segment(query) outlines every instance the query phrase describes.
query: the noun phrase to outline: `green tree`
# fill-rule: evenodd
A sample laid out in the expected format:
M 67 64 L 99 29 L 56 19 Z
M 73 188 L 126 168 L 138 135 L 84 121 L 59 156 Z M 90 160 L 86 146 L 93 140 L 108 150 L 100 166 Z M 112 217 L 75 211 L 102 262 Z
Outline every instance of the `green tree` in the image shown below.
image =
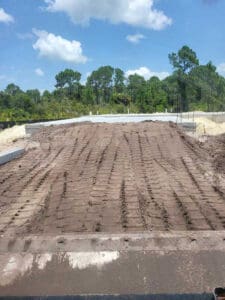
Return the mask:
M 193 108 L 206 110 L 209 111 L 213 111 L 224 107 L 221 102 L 223 102 L 224 96 L 224 81 L 222 77 L 216 72 L 216 67 L 210 62 L 205 65 L 201 65 L 193 69 L 189 74 L 191 83 L 189 89 L 189 97 L 193 103 Z
M 7 109 L 12 107 L 12 97 L 11 95 L 6 93 L 2 91 L 1 93 L 0 91 L 0 108 L 3 109 Z
M 19 86 L 15 85 L 14 83 L 10 83 L 9 86 L 8 84 L 5 90 L 5 93 L 9 95 L 14 96 L 17 94 L 22 93 L 22 91 Z
M 95 102 L 96 104 L 100 104 L 109 103 L 110 98 L 113 91 L 113 79 L 114 69 L 110 66 L 104 66 L 97 69 L 98 70 L 92 72 L 92 74 L 88 77 L 87 82 L 87 87 L 91 88 L 93 92 L 95 98 Z
M 154 76 L 147 81 L 148 101 L 148 110 L 150 109 L 151 111 L 156 112 L 162 112 L 166 109 L 164 108 L 168 108 L 167 99 L 167 95 L 165 91 L 164 92 L 162 83 L 158 77 Z
M 52 97 L 52 94 L 47 90 L 46 89 L 43 93 L 42 98 L 41 96 L 42 101 L 47 102 L 51 101 Z
M 41 98 L 40 91 L 37 89 L 33 89 L 31 90 L 27 90 L 26 93 L 32 101 L 36 104 L 40 102 Z
M 119 104 L 123 104 L 125 106 L 129 106 L 131 102 L 131 99 L 129 95 L 122 93 L 113 93 L 111 100 L 112 100 L 112 103 Z
M 116 93 L 123 93 L 125 88 L 125 76 L 124 71 L 118 68 L 117 67 L 114 71 L 114 88 Z
M 199 61 L 197 57 L 195 52 L 190 48 L 188 46 L 184 46 L 177 52 L 179 53 L 173 53 L 169 54 L 169 60 L 176 72 L 177 78 L 181 99 L 181 107 L 182 111 L 188 111 L 189 107 L 188 98 L 187 100 L 186 90 L 188 82 L 188 73 L 194 68 L 199 65 Z
M 34 113 L 34 108 L 35 108 L 34 104 L 30 97 L 26 94 L 25 93 L 22 93 L 18 94 L 13 98 L 14 108 L 20 109 L 32 114 L 33 111 Z
M 145 78 L 137 74 L 133 74 L 128 77 L 128 83 L 127 88 L 132 101 L 133 102 L 135 103 L 142 99 L 144 96 L 146 84 Z
M 162 81 L 162 88 L 165 92 L 167 97 L 167 102 L 168 110 L 170 111 L 177 112 L 181 110 L 180 108 L 179 95 L 179 87 L 177 81 L 177 75 L 175 73 L 170 76 L 169 76 Z
M 71 69 L 65 69 L 65 70 L 60 72 L 55 76 L 56 82 L 56 83 L 55 87 L 60 89 L 61 91 L 63 88 L 67 88 L 68 94 L 70 97 L 74 94 L 72 93 L 76 93 L 76 95 L 79 95 L 79 90 L 81 75 L 81 73 L 74 71 Z

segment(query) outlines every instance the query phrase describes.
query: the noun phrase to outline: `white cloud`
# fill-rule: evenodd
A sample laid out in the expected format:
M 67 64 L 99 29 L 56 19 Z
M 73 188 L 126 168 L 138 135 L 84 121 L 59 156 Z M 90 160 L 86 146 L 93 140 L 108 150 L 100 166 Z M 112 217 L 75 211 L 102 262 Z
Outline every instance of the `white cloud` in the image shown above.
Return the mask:
M 44 76 L 44 71 L 43 73 L 42 69 L 38 68 L 36 69 L 35 70 L 36 75 L 40 76 L 40 77 Z
M 145 36 L 141 34 L 135 34 L 133 35 L 127 35 L 126 39 L 130 42 L 134 44 L 138 44 L 140 41 L 141 40 L 145 38 Z
M 91 74 L 91 72 L 86 72 L 86 73 L 83 77 L 82 75 L 81 84 L 84 85 L 87 83 L 87 79 Z
M 38 51 L 40 56 L 45 57 L 52 59 L 60 60 L 72 63 L 85 63 L 88 59 L 83 55 L 82 50 L 81 44 L 79 41 L 73 40 L 72 41 L 62 38 L 64 37 L 54 35 L 53 33 L 49 33 L 43 30 L 38 30 L 34 29 L 33 32 L 38 38 L 35 44 L 33 44 L 33 48 Z
M 149 68 L 145 67 L 140 67 L 139 69 L 133 70 L 128 70 L 125 75 L 127 76 L 125 77 L 129 77 L 131 75 L 137 74 L 144 77 L 147 80 L 152 77 L 155 76 L 156 76 L 160 79 L 162 80 L 163 79 L 170 75 L 168 72 L 155 72 L 150 70 Z
M 129 25 L 143 27 L 150 29 L 159 30 L 163 29 L 167 26 L 172 24 L 172 19 L 166 16 L 163 11 L 158 10 L 153 7 L 155 0 L 86 0 L 44 0 L 47 5 L 47 10 L 51 12 L 63 12 L 67 14 L 75 24 L 81 24 L 85 25 L 89 24 L 91 19 L 106 20 L 114 24 L 125 23 Z
M 10 15 L 5 12 L 3 8 L 0 8 L 0 22 L 7 23 L 14 22 L 14 18 Z
M 225 63 L 222 63 L 218 65 L 217 68 L 217 72 L 222 75 L 225 76 Z
M 91 74 L 90 70 L 89 72 L 86 73 L 86 78 L 88 78 Z
M 17 37 L 21 40 L 28 40 L 33 38 L 35 36 L 33 34 L 29 33 L 17 33 Z

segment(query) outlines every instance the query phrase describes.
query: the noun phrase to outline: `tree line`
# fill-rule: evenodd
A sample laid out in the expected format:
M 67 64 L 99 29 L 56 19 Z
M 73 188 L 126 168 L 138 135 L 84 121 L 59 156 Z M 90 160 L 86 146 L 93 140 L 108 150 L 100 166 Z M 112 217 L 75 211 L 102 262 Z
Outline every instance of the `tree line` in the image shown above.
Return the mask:
M 46 90 L 41 94 L 39 90 L 35 89 L 24 91 L 18 86 L 11 83 L 2 91 L 0 91 L 0 121 L 23 120 L 54 119 L 74 117 L 91 113 L 95 114 L 116 113 L 148 113 L 169 111 L 170 112 L 180 112 L 196 110 L 209 111 L 223 111 L 225 108 L 225 78 L 217 73 L 215 66 L 210 61 L 205 65 L 200 65 L 199 60 L 195 52 L 187 46 L 183 46 L 177 53 L 171 53 L 167 56 L 173 68 L 173 73 L 162 81 L 158 77 L 154 76 L 147 80 L 143 77 L 137 74 L 133 74 L 126 78 L 124 71 L 119 68 L 114 68 L 110 66 L 103 66 L 92 72 L 87 79 L 86 84 L 81 84 L 81 73 L 71 69 L 67 69 L 58 73 L 55 77 L 56 82 L 54 91 L 50 92 Z

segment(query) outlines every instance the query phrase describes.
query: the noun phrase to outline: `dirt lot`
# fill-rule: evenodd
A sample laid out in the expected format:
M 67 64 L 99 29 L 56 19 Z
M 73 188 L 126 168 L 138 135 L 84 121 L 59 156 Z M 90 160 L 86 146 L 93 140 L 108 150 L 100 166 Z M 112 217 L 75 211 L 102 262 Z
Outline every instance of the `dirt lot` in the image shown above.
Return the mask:
M 217 166 L 212 155 L 212 144 L 204 145 L 188 137 L 172 123 L 148 122 L 141 123 L 117 124 L 80 124 L 47 128 L 34 135 L 31 142 L 34 148 L 29 150 L 22 158 L 0 167 L 0 227 L 1 233 L 25 234 L 85 232 L 133 232 L 149 230 L 220 230 L 225 228 L 225 198 L 223 193 L 220 189 L 213 186 L 212 179 L 215 175 Z

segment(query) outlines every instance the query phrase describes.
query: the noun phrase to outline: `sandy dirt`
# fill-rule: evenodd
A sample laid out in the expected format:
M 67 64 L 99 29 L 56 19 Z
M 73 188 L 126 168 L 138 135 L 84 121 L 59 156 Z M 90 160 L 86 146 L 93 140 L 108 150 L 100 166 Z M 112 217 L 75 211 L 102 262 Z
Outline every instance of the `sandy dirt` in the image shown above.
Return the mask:
M 21 158 L 0 167 L 0 227 L 1 233 L 23 234 L 32 233 L 36 234 L 49 233 L 121 232 L 184 230 L 223 230 L 225 226 L 225 196 L 219 189 L 214 187 L 208 175 L 216 171 L 215 162 L 212 156 L 210 145 L 205 146 L 197 141 L 187 136 L 177 127 L 171 123 L 151 122 L 142 123 L 116 124 L 80 124 L 46 128 L 34 135 L 30 143 L 38 145 L 30 150 Z
M 25 126 L 26 125 L 22 125 L 20 126 L 16 126 L 0 131 L 0 152 L 6 151 L 13 148 L 18 147 L 26 147 L 27 143 L 26 139 Z
M 200 136 L 203 135 L 219 135 L 225 133 L 225 124 L 224 122 L 222 123 L 215 122 L 211 120 L 206 118 L 201 117 L 199 118 L 195 118 L 194 121 L 197 125 L 196 132 L 196 134 Z

